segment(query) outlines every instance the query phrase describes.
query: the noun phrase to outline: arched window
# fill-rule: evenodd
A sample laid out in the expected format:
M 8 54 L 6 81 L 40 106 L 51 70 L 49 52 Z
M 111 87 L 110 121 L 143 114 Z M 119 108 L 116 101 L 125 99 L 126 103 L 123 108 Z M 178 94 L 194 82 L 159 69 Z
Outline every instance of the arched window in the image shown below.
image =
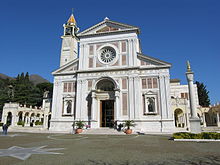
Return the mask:
M 150 91 L 150 92 L 144 94 L 143 97 L 144 97 L 143 102 L 144 111 L 144 115 L 152 114 L 156 114 L 154 115 L 158 114 L 158 110 L 157 110 L 158 108 L 157 93 L 154 93 Z
M 72 101 L 68 100 L 70 101 L 67 101 L 66 106 L 66 110 L 67 114 L 70 114 L 72 110 Z
M 105 80 L 100 80 L 97 84 L 97 90 L 106 91 L 113 91 L 115 87 L 113 82 L 107 79 L 103 79 Z
M 153 97 L 149 97 L 147 98 L 148 102 L 148 112 L 153 113 L 151 112 L 155 112 L 155 98 Z
M 8 112 L 7 119 L 7 121 L 6 121 L 8 125 L 11 125 L 12 123 L 12 113 L 10 112 Z

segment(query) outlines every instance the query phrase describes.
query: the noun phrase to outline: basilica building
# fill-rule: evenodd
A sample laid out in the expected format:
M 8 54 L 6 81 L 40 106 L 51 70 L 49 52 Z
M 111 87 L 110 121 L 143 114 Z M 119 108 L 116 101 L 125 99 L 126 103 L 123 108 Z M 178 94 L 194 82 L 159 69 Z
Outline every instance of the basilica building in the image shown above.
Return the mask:
M 140 30 L 138 27 L 118 22 L 113 21 L 106 17 L 103 21 L 81 32 L 80 32 L 73 14 L 72 14 L 66 24 L 63 25 L 64 31 L 62 38 L 62 44 L 59 68 L 52 73 L 54 77 L 54 85 L 52 109 L 52 117 L 50 121 L 50 131 L 71 131 L 73 122 L 81 120 L 85 122 L 92 129 L 106 127 L 113 127 L 115 122 L 119 123 L 128 120 L 133 120 L 136 125 L 133 130 L 145 132 L 175 132 L 174 109 L 171 105 L 171 93 L 175 93 L 175 91 L 171 92 L 170 77 L 169 71 L 171 66 L 170 63 L 146 55 L 142 52 L 139 38 Z

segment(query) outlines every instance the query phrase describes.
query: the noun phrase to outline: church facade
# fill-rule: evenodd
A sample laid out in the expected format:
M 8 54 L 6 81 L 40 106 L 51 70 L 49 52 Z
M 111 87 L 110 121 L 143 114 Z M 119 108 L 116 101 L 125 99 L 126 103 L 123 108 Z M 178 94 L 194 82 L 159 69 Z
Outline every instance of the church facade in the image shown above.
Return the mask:
M 140 42 L 138 36 L 141 30 L 137 27 L 113 21 L 106 18 L 101 22 L 79 33 L 74 16 L 72 14 L 68 21 L 64 26 L 64 33 L 62 37 L 62 44 L 60 62 L 60 67 L 52 73 L 54 77 L 54 87 L 52 109 L 52 116 L 50 126 L 50 131 L 71 131 L 73 122 L 81 120 L 87 123 L 92 128 L 112 127 L 115 122 L 119 123 L 128 120 L 133 120 L 137 126 L 133 127 L 136 131 L 151 132 L 173 132 L 175 128 L 175 124 L 173 114 L 171 107 L 170 84 L 170 71 L 171 64 L 167 62 L 142 54 Z

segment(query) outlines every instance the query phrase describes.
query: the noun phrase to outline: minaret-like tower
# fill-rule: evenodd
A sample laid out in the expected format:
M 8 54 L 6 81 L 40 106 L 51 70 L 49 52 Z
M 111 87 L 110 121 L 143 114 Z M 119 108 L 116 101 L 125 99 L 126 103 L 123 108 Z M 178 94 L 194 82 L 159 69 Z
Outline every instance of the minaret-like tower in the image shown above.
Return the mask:
M 64 29 L 64 33 L 62 37 L 62 44 L 60 60 L 60 67 L 77 58 L 78 52 L 78 39 L 76 35 L 76 34 L 79 30 L 79 28 L 77 26 L 76 21 L 74 17 L 73 13 L 72 13 L 66 24 L 63 25 Z
M 191 117 L 189 118 L 190 128 L 190 132 L 193 133 L 201 133 L 201 127 L 200 122 L 201 122 L 197 115 L 196 103 L 195 96 L 195 90 L 193 82 L 194 80 L 194 74 L 191 69 L 189 61 L 187 61 L 187 70 L 186 75 L 188 83 L 189 95 L 190 105 L 190 109 Z

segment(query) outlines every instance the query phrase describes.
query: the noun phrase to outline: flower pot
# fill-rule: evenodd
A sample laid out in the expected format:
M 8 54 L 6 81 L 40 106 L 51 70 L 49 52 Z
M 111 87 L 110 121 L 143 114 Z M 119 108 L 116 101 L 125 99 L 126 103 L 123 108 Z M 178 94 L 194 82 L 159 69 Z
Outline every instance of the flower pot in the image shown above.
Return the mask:
M 126 129 L 125 132 L 127 134 L 132 134 L 132 129 Z
M 76 129 L 75 134 L 79 134 L 82 133 L 83 130 L 81 128 L 77 128 L 79 129 Z

